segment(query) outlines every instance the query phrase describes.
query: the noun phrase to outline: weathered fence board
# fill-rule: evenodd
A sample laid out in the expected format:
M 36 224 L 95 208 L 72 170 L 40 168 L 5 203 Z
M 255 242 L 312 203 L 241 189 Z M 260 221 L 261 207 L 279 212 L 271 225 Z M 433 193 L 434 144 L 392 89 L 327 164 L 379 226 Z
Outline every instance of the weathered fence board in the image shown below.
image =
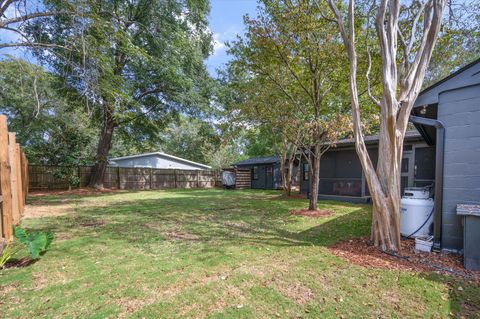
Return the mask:
M 190 170 L 168 169 L 144 168 L 107 167 L 104 179 L 104 187 L 116 189 L 157 189 L 180 188 L 212 188 L 221 185 L 220 176 L 220 172 L 213 170 Z M 29 191 L 40 190 L 53 190 L 68 189 L 68 182 L 64 179 L 56 178 L 55 172 L 64 167 L 60 166 L 28 165 L 29 187 Z M 80 166 L 72 169 L 72 171 L 79 179 L 79 187 L 87 187 L 92 168 L 89 166 Z
M 25 201 L 28 189 L 27 183 L 28 179 L 27 159 L 19 144 L 15 142 L 15 133 L 8 133 L 7 120 L 6 115 L 0 115 L 0 192 L 1 196 L 0 226 L 0 237 L 10 242 L 13 238 L 13 225 L 19 224 L 24 211 Z
M 3 237 L 7 240 L 11 240 L 13 237 L 13 231 L 12 227 L 13 223 L 12 216 L 12 202 L 10 174 L 11 169 L 10 165 L 8 149 L 8 136 L 7 119 L 5 115 L 0 115 L 0 188 L 2 196 L 1 210 L 2 218 L 2 228 L 0 229 Z

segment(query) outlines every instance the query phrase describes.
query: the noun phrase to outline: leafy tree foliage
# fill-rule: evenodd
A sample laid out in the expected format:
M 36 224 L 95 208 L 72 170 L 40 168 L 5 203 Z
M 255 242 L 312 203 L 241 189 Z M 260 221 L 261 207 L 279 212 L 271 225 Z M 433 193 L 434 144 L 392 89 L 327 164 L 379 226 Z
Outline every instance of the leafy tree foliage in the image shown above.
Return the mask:
M 273 128 L 266 125 L 261 125 L 245 131 L 243 138 L 245 147 L 245 152 L 246 156 L 251 157 L 259 157 L 270 156 L 274 154 L 279 154 L 281 151 L 281 135 L 279 131 Z
M 96 130 L 90 119 L 79 103 L 77 94 L 62 87 L 59 79 L 39 67 L 20 60 L 7 60 L 0 62 L 0 111 L 8 116 L 10 130 L 16 132 L 17 141 L 23 146 L 30 163 L 35 164 L 62 165 L 73 165 L 84 164 L 92 159 Z
M 245 37 L 235 42 L 230 51 L 235 57 L 229 70 L 235 74 L 229 78 L 234 79 L 233 88 L 239 92 L 240 98 L 232 104 L 236 114 L 254 123 L 261 123 L 278 129 L 283 142 L 282 158 L 286 158 L 286 153 L 295 154 L 298 147 L 305 153 L 306 158 L 312 168 L 313 174 L 310 201 L 310 209 L 315 210 L 318 190 L 320 157 L 329 147 L 329 143 L 345 134 L 346 123 L 341 116 L 347 109 L 345 103 L 348 99 L 347 88 L 344 79 L 347 73 L 346 64 L 335 25 L 322 17 L 321 11 L 328 8 L 318 8 L 314 3 L 306 1 L 293 2 L 280 0 L 265 0 L 256 19 L 245 18 L 248 30 Z M 289 144 L 294 146 L 288 152 Z M 294 162 L 292 157 L 288 162 Z
M 137 134 L 145 139 L 159 133 L 175 112 L 198 112 L 208 107 L 210 93 L 210 80 L 203 62 L 211 50 L 211 36 L 207 28 L 206 16 L 209 10 L 208 0 L 192 1 L 167 0 L 145 1 L 74 1 L 68 2 L 51 0 L 44 4 L 53 11 L 60 11 L 71 6 L 75 7 L 76 15 L 47 17 L 34 22 L 27 31 L 38 41 L 75 48 L 71 50 L 54 49 L 47 51 L 37 51 L 38 56 L 64 78 L 68 86 L 76 89 L 83 97 L 91 111 L 102 123 L 97 146 L 96 163 L 89 186 L 101 188 L 103 176 L 115 131 L 119 130 L 126 134 Z
M 161 150 L 167 153 L 201 163 L 209 163 L 211 154 L 215 153 L 220 146 L 221 140 L 214 126 L 210 123 L 204 121 L 183 117 L 181 117 L 179 121 L 171 124 L 169 126 L 161 136 Z
M 424 88 L 449 75 L 450 73 L 480 57 L 480 16 L 479 12 L 480 4 L 480 0 L 474 0 L 470 1 L 450 1 L 448 5 L 448 13 L 439 35 L 426 75 L 424 83 Z

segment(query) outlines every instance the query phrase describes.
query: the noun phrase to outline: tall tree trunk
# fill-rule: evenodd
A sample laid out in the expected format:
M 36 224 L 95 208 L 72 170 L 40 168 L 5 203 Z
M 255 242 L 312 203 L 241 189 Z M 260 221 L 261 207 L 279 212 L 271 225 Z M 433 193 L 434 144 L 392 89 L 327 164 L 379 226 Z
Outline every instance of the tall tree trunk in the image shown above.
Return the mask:
M 98 189 L 103 189 L 103 180 L 107 165 L 108 165 L 108 155 L 112 145 L 112 139 L 114 131 L 115 126 L 113 118 L 111 114 L 110 108 L 105 108 L 103 125 L 98 144 L 97 148 L 96 161 L 92 171 L 89 183 L 89 187 L 92 187 Z
M 412 106 L 420 91 L 428 64 L 439 33 L 446 0 L 428 0 L 419 13 L 423 15 L 423 30 L 420 34 L 421 40 L 418 48 L 413 49 L 412 44 L 415 39 L 415 25 L 410 26 L 412 31 L 409 44 L 399 32 L 400 1 L 380 0 L 375 20 L 375 27 L 377 32 L 382 60 L 382 78 L 383 90 L 381 100 L 373 96 L 370 91 L 369 74 L 371 66 L 369 51 L 367 50 L 369 64 L 366 75 L 369 97 L 381 108 L 381 128 L 379 138 L 379 152 L 378 165 L 375 171 L 367 151 L 362 130 L 357 82 L 357 57 L 355 39 L 355 0 L 349 0 L 347 21 L 350 28 L 346 28 L 343 15 L 337 6 L 335 0 L 326 0 L 333 13 L 349 57 L 350 79 L 349 83 L 356 148 L 369 187 L 373 202 L 372 239 L 375 245 L 384 250 L 397 251 L 400 247 L 399 219 L 401 162 L 403 147 L 403 140 Z M 397 62 L 398 58 L 398 39 L 399 35 L 403 49 L 403 59 L 402 64 L 403 72 L 398 72 Z
M 314 145 L 314 154 L 311 158 L 311 187 L 311 191 L 309 201 L 309 210 L 317 210 L 317 206 L 319 190 L 320 174 L 320 145 Z
M 285 136 L 282 141 L 282 152 L 280 162 L 280 171 L 282 188 L 286 196 L 290 196 L 288 191 L 287 180 L 287 176 L 285 168 L 286 164 L 287 156 L 287 142 Z
M 289 161 L 288 165 L 287 178 L 287 194 L 290 198 L 291 195 L 292 185 L 292 177 L 294 162 L 294 160 L 290 158 Z
M 375 246 L 380 247 L 385 250 L 390 250 L 394 251 L 400 249 L 400 187 L 401 175 L 400 171 L 403 148 L 403 138 L 397 138 L 404 135 L 404 130 L 396 128 L 391 122 L 390 127 L 387 121 L 382 121 L 379 136 L 379 154 L 376 175 L 378 183 L 369 183 L 369 185 L 378 184 L 374 191 L 371 191 L 373 202 L 373 209 L 372 222 L 371 239 Z

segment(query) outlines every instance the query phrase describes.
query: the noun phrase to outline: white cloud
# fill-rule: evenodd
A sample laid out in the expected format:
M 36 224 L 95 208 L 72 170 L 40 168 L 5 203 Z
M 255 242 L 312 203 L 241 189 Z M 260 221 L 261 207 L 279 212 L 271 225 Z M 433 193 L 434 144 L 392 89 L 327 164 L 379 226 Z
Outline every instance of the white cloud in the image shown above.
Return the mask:
M 218 33 L 214 33 L 213 36 L 213 54 L 211 55 L 217 55 L 220 51 L 224 51 L 226 47 L 225 43 L 221 40 L 221 35 Z
M 214 33 L 213 36 L 214 44 L 213 42 L 214 50 L 214 51 L 212 55 L 213 56 L 223 53 L 226 51 L 226 42 L 230 41 L 235 40 L 237 36 L 240 32 L 239 33 L 239 28 L 236 26 L 229 26 L 225 31 L 218 33 Z

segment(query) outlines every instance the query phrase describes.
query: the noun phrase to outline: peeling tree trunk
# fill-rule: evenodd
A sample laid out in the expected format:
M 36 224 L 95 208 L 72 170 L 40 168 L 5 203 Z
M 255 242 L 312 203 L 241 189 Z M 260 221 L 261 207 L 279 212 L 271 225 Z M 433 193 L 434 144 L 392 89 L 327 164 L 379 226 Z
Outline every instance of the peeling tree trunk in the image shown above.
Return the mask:
M 375 246 L 380 247 L 385 250 L 397 250 L 400 246 L 400 180 L 401 176 L 400 169 L 403 145 L 403 138 L 397 140 L 394 133 L 392 141 L 389 137 L 388 128 L 383 124 L 388 121 L 382 121 L 380 133 L 378 162 L 376 172 L 378 182 L 372 180 L 368 185 L 377 185 L 372 193 L 373 195 L 373 209 L 372 222 L 371 239 Z
M 327 0 L 334 15 L 349 58 L 350 78 L 349 84 L 356 149 L 368 184 L 373 204 L 373 213 L 371 238 L 375 246 L 383 250 L 396 251 L 400 250 L 400 183 L 403 142 L 410 112 L 422 86 L 426 71 L 440 28 L 445 0 L 429 0 L 419 8 L 418 18 L 423 17 L 423 28 L 420 34 L 421 40 L 419 46 L 414 48 L 413 44 L 418 36 L 415 25 L 411 26 L 410 42 L 400 30 L 400 1 L 392 0 L 380 0 L 375 20 L 375 24 L 382 61 L 381 77 L 382 81 L 382 98 L 375 98 L 370 89 L 369 74 L 372 63 L 367 45 L 368 65 L 366 76 L 369 97 L 381 110 L 379 142 L 379 153 L 377 169 L 375 170 L 366 148 L 362 130 L 357 83 L 357 64 L 355 20 L 355 0 L 349 0 L 346 26 L 343 15 L 333 0 Z M 402 68 L 398 68 L 399 39 L 403 49 Z
M 99 142 L 97 147 L 96 162 L 92 170 L 91 177 L 90 176 L 89 186 L 98 189 L 103 189 L 103 179 L 108 163 L 108 155 L 112 145 L 112 140 L 115 126 L 114 121 L 111 115 L 110 108 L 106 108 L 104 112 L 104 118 L 102 130 L 100 135 Z

